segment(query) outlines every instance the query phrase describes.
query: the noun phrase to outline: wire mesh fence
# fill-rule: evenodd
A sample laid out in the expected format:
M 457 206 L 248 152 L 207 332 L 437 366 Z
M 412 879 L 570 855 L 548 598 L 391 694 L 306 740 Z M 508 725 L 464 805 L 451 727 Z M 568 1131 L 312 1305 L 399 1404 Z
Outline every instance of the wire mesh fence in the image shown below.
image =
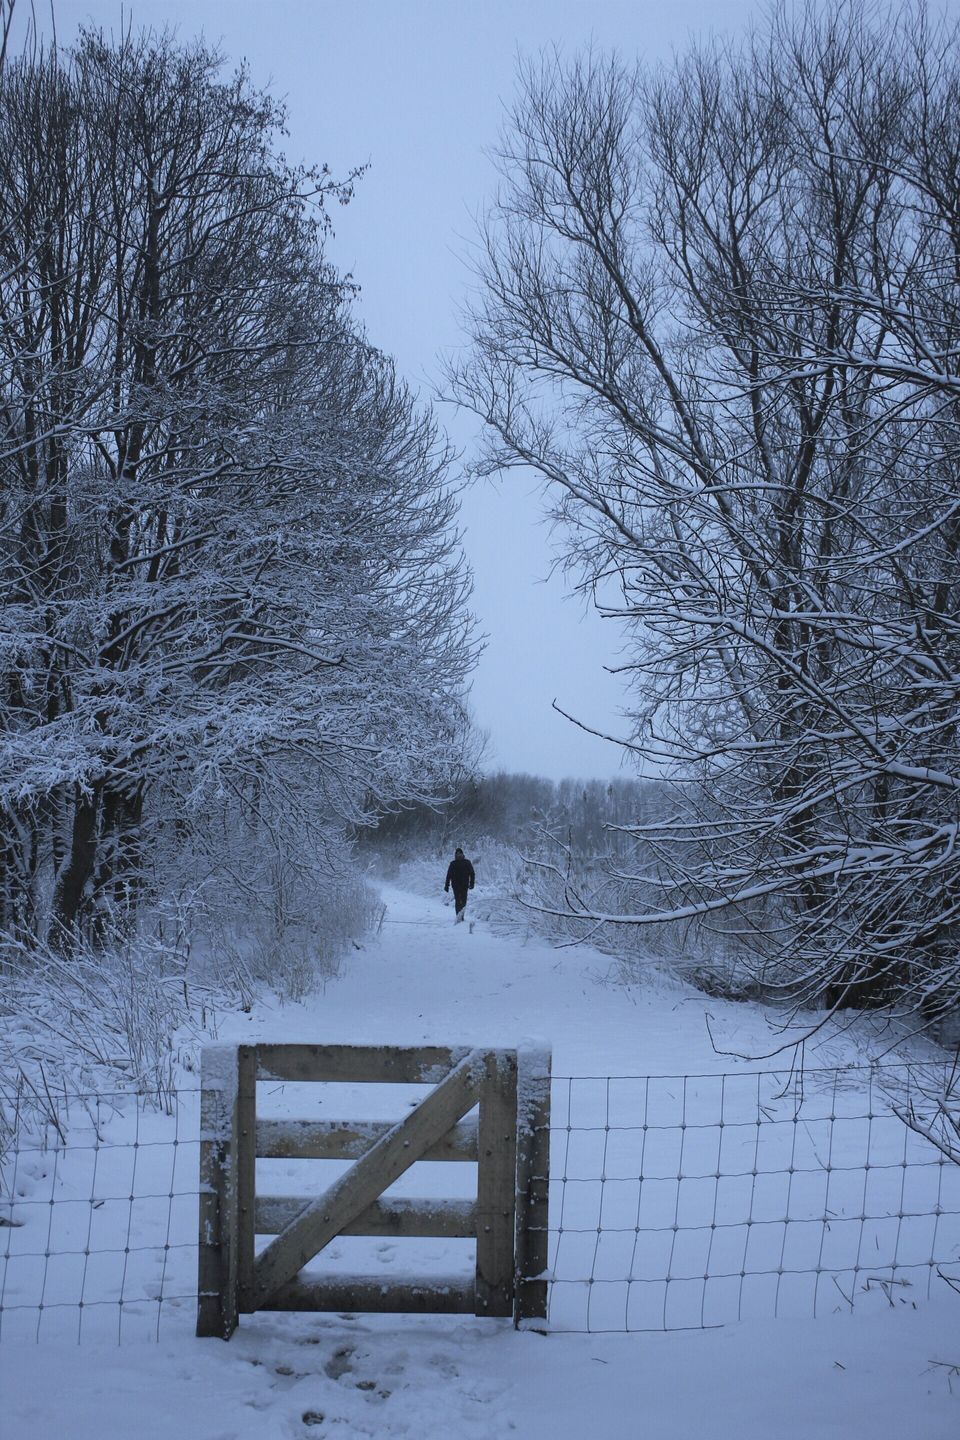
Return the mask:
M 946 1067 L 891 1065 L 865 1070 L 842 1069 L 640 1078 L 577 1077 L 555 1080 L 553 1090 L 550 1196 L 551 1328 L 578 1331 L 636 1331 L 710 1327 L 745 1318 L 812 1315 L 863 1305 L 871 1294 L 885 1304 L 926 1295 L 960 1273 L 960 1166 L 903 1122 L 896 1111 L 943 1092 Z
M 0 1194 L 0 1340 L 16 1338 L 157 1338 L 165 1315 L 176 1311 L 192 1326 L 195 1313 L 199 1145 L 199 1089 L 179 1089 L 157 1099 L 118 1091 L 51 1097 L 49 1123 L 21 1134 L 4 1156 Z
M 675 1076 L 554 1078 L 552 1093 L 549 1255 L 549 1327 L 561 1331 L 637 1331 L 711 1327 L 746 1318 L 811 1315 L 873 1303 L 908 1303 L 960 1278 L 960 1167 L 895 1113 L 944 1090 L 946 1066 L 890 1065 L 881 1067 Z M 24 1131 L 6 1152 L 0 1172 L 0 1338 L 155 1339 L 170 1326 L 189 1334 L 195 1320 L 200 1120 L 199 1088 L 181 1088 L 153 1099 L 120 1092 L 62 1096 L 44 1129 Z M 476 1189 L 475 1165 L 444 1165 L 446 1188 Z M 442 1272 L 450 1268 L 442 1246 L 432 1245 L 432 1258 Z

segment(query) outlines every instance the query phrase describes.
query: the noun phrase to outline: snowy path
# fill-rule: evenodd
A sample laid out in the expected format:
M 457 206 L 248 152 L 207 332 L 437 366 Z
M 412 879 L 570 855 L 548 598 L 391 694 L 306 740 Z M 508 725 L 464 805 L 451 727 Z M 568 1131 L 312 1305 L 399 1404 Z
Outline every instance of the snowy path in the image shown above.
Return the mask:
M 743 1054 L 761 1054 L 779 1042 L 759 1007 L 707 998 L 654 965 L 646 970 L 640 985 L 625 986 L 615 979 L 615 962 L 589 945 L 557 949 L 542 939 L 493 933 L 487 919 L 456 925 L 441 893 L 433 900 L 385 884 L 378 886 L 388 909 L 380 936 L 344 959 L 342 976 L 300 1005 L 259 1009 L 252 1017 L 229 1016 L 220 1030 L 224 1039 L 308 1039 L 315 1042 L 468 1043 L 511 1046 L 533 1034 L 552 1044 L 555 1075 L 674 1075 L 752 1069 L 772 1062 L 751 1063 L 713 1050 L 704 1020 L 707 1013 L 719 1048 Z M 849 1037 L 821 1041 L 807 1062 L 820 1066 L 848 1062 L 858 1054 Z M 480 888 L 468 907 L 468 915 L 487 913 Z

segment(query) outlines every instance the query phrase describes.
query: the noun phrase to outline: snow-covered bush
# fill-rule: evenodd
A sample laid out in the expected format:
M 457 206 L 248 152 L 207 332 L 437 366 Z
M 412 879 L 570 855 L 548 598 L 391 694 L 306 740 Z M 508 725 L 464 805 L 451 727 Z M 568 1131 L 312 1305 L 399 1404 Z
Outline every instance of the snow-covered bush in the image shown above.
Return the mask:
M 220 909 L 203 941 L 211 978 L 247 1010 L 258 992 L 268 988 L 282 1000 L 297 1002 L 337 973 L 344 954 L 379 924 L 383 907 L 374 889 L 363 877 L 346 867 L 334 878 L 327 876 L 308 904 L 295 915 L 288 916 L 280 929 L 269 911 L 259 908 L 230 912 Z
M 134 932 L 125 924 L 64 956 L 55 947 L 5 938 L 0 947 L 0 1167 L 6 1146 L 17 1128 L 67 1130 L 79 1095 L 131 1092 L 163 1104 L 174 1090 L 195 1072 L 199 1044 L 216 1036 L 218 1013 L 231 1008 L 249 1009 L 259 994 L 269 991 L 283 1000 L 298 1001 L 335 973 L 344 953 L 378 925 L 383 909 L 375 892 L 354 867 L 342 863 L 298 914 L 287 914 L 281 929 L 276 929 L 276 911 L 260 904 L 207 906 L 201 886 L 180 906 L 172 900 Z
M 206 1018 L 213 1019 L 215 996 L 206 983 L 193 981 L 188 947 L 157 932 L 132 934 L 126 926 L 121 932 L 105 935 L 97 945 L 79 945 L 66 960 L 55 947 L 34 943 L 29 946 L 6 937 L 0 948 L 0 1160 L 14 1129 L 49 1126 L 63 1134 L 69 1125 L 71 1107 L 85 1103 L 77 1096 L 127 1091 L 153 1097 L 161 1106 L 177 1084 L 184 1062 L 189 1067 Z

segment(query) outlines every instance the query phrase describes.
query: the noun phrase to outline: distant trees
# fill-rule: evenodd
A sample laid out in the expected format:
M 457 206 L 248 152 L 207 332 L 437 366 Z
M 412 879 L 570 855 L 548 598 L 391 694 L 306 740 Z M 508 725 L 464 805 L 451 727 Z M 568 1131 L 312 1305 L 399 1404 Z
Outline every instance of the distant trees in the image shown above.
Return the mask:
M 481 776 L 469 776 L 453 789 L 442 805 L 411 805 L 384 815 L 377 826 L 362 837 L 362 841 L 377 849 L 392 848 L 413 852 L 429 846 L 443 852 L 463 843 L 470 850 L 479 840 L 490 839 L 514 847 L 527 856 L 552 852 L 556 840 L 572 845 L 586 863 L 623 855 L 636 849 L 632 828 L 638 818 L 661 813 L 664 801 L 659 782 L 619 777 L 610 781 L 565 779 L 557 782 L 538 776 L 500 771 Z
M 461 693 L 474 656 L 445 450 L 386 359 L 366 342 L 349 313 L 350 290 L 323 257 L 324 202 L 348 199 L 351 183 L 287 166 L 272 148 L 283 113 L 241 73 L 227 80 L 209 49 L 147 34 L 114 44 L 89 31 L 73 52 L 6 59 L 0 81 L 0 926 L 28 938 L 49 931 L 62 944 L 137 911 L 175 855 L 205 856 L 206 870 L 224 884 L 231 868 L 220 836 L 238 836 L 238 855 L 273 846 L 307 867 L 337 830 L 398 799 L 429 798 L 455 769 L 467 729 Z
M 595 55 L 527 66 L 501 154 L 503 186 L 486 222 L 471 362 L 451 372 L 454 393 L 488 422 L 487 467 L 531 466 L 550 483 L 569 538 L 569 560 L 604 612 L 620 618 L 632 640 L 633 745 L 679 780 L 674 818 L 637 831 L 668 866 L 658 905 L 605 917 L 632 925 L 743 910 L 779 961 L 779 977 L 802 1000 L 893 1005 L 932 1017 L 960 1001 L 960 755 L 960 423 L 960 50 L 956 30 L 911 5 L 888 17 L 852 0 L 839 6 L 782 9 L 740 44 L 700 46 L 668 68 L 652 71 Z

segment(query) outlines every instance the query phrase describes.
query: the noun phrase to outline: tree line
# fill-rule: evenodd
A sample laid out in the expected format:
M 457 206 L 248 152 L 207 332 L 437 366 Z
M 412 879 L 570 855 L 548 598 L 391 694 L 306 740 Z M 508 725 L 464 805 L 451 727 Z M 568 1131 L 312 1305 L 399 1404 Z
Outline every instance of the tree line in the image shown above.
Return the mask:
M 283 109 L 203 43 L 177 44 L 168 34 L 126 34 L 118 43 L 87 29 L 72 49 L 5 51 L 0 76 L 0 928 L 25 942 L 47 939 L 64 949 L 135 918 L 175 880 L 208 881 L 223 901 L 257 886 L 273 855 L 284 884 L 316 886 L 342 855 L 344 832 L 390 805 L 447 793 L 468 740 L 463 690 L 475 655 L 466 605 L 470 582 L 454 535 L 455 493 L 447 450 L 386 357 L 367 341 L 352 312 L 353 288 L 324 257 L 329 205 L 349 201 L 353 182 L 282 159 Z

